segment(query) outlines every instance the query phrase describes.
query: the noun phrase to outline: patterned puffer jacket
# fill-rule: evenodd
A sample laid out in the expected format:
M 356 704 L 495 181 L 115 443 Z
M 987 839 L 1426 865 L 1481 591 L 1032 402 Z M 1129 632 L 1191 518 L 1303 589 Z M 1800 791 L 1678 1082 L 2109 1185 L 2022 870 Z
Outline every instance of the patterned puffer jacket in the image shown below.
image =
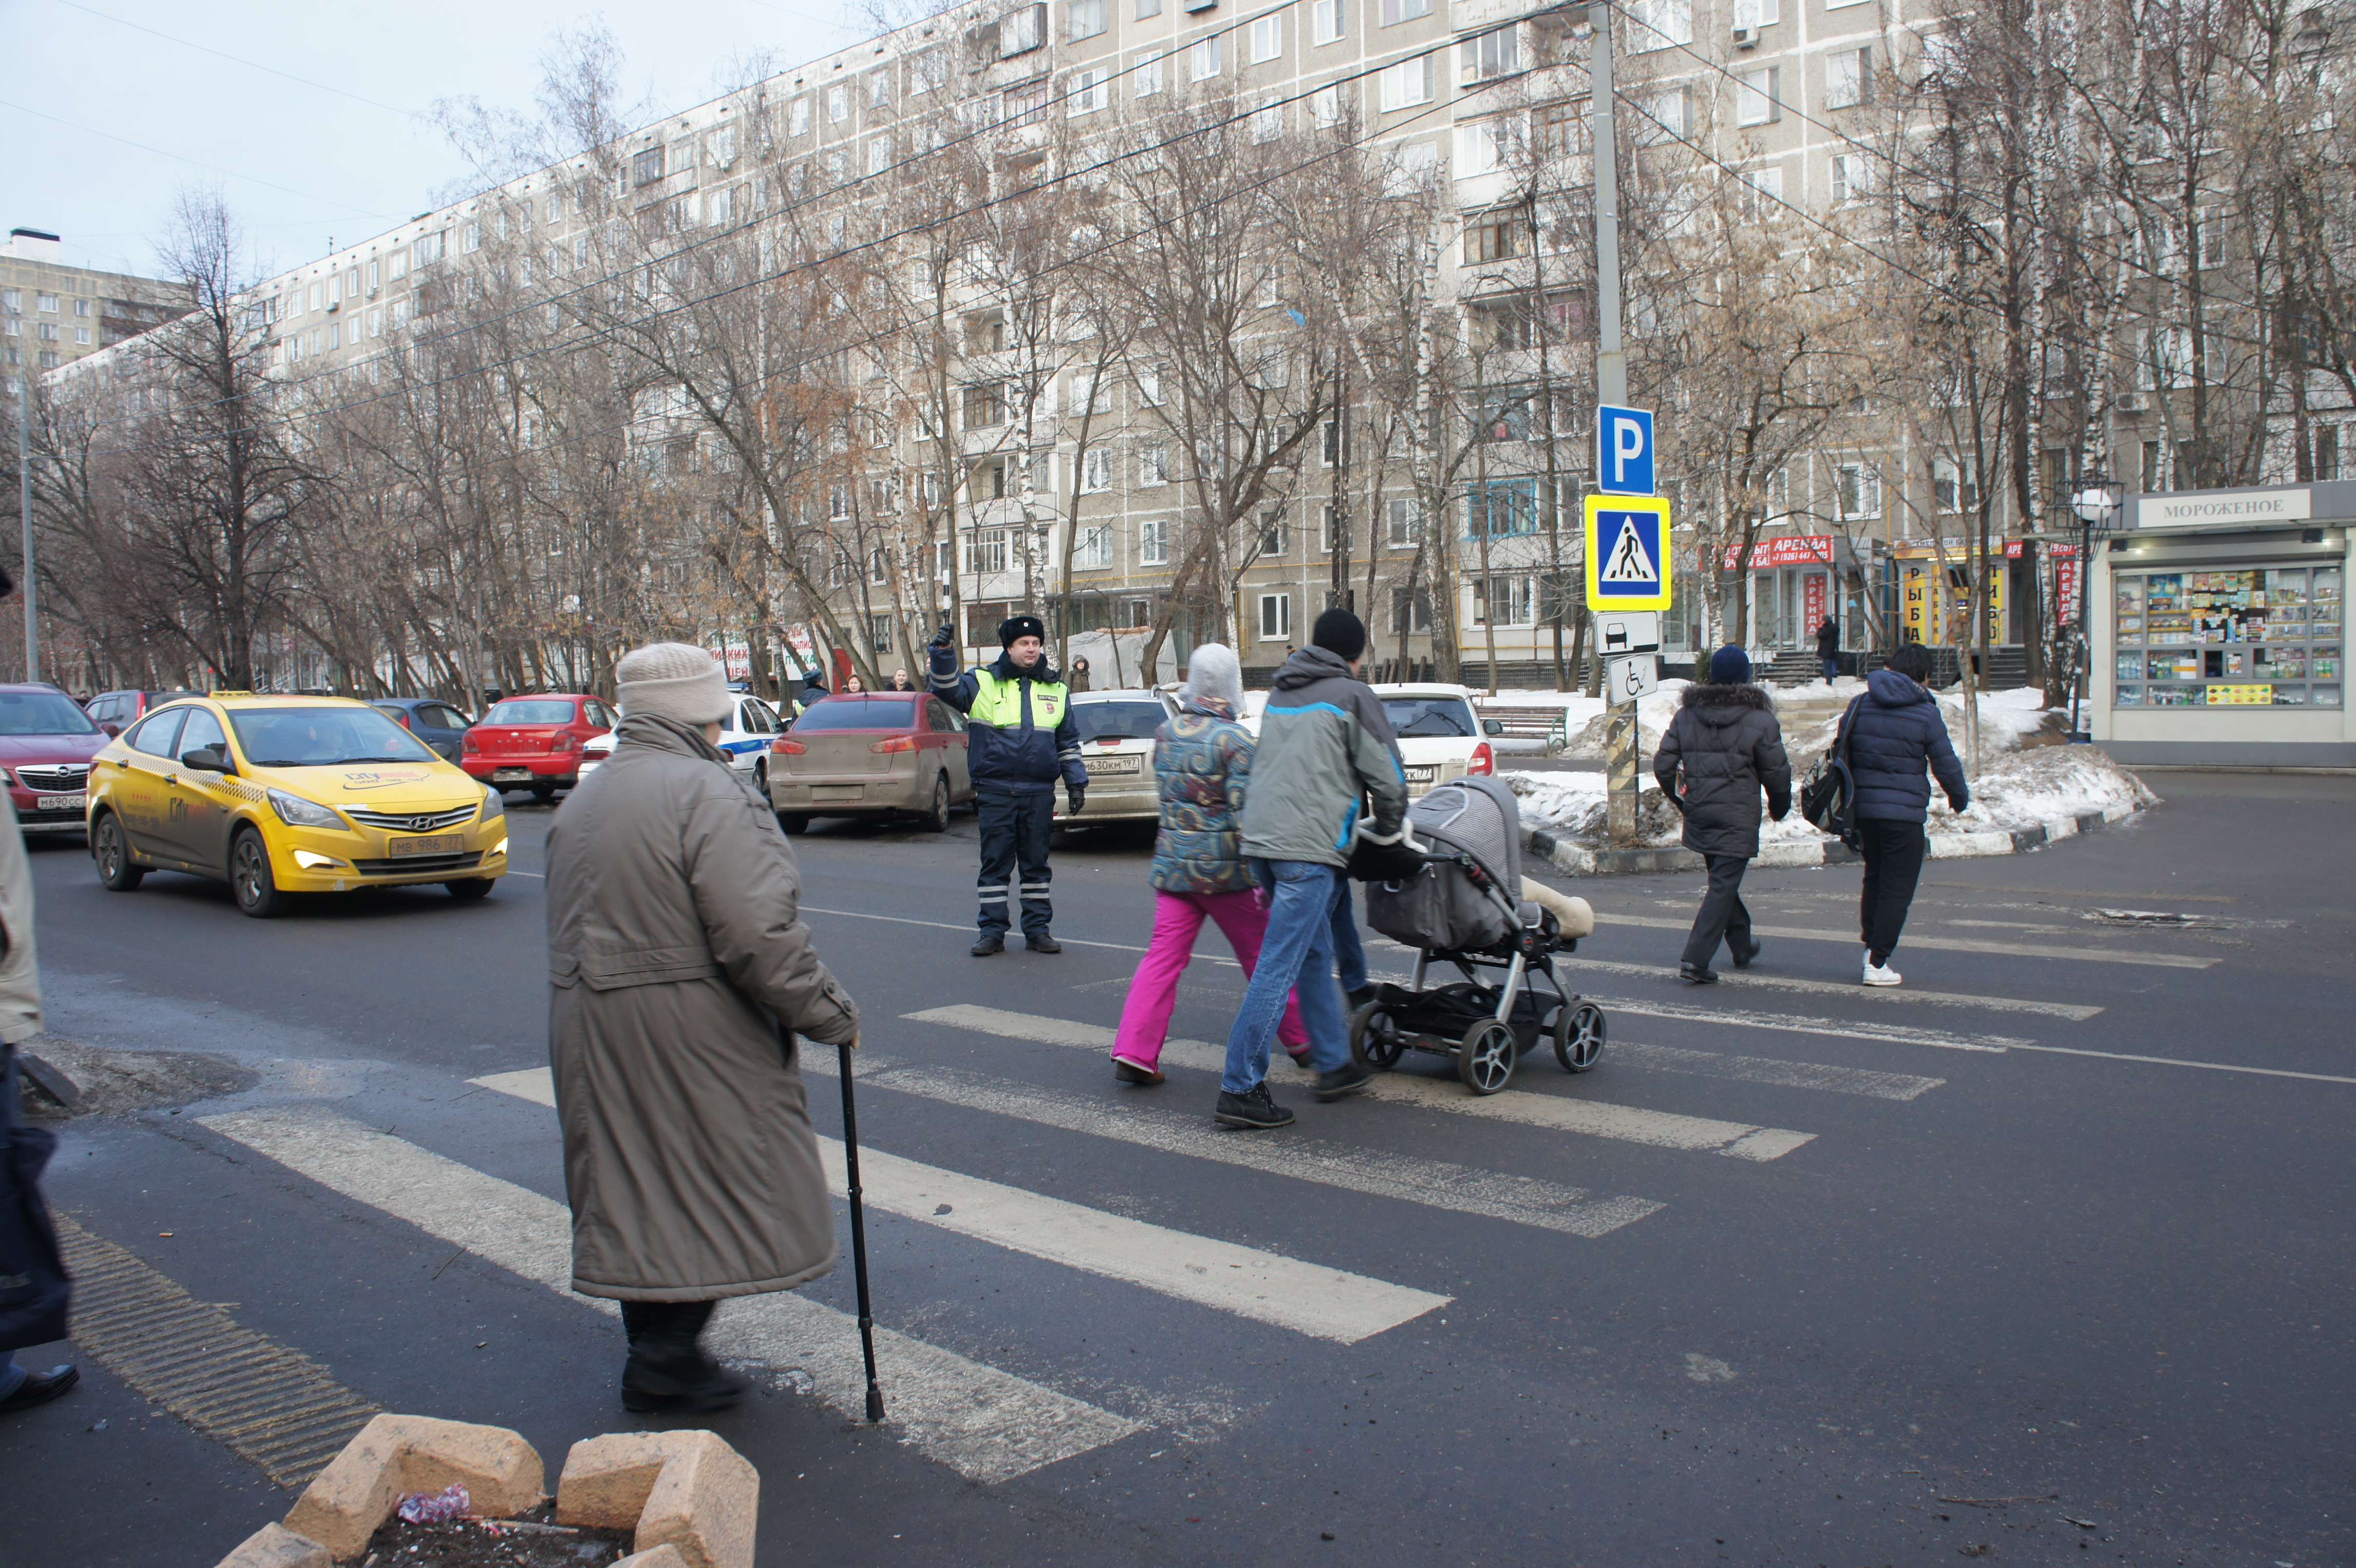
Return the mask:
M 1189 697 L 1183 712 L 1164 723 L 1156 733 L 1155 768 L 1160 804 L 1160 822 L 1150 880 L 1155 889 L 1173 893 L 1215 894 L 1252 890 L 1256 886 L 1242 857 L 1237 822 L 1245 799 L 1256 742 L 1236 720 L 1230 705 L 1216 698 Z

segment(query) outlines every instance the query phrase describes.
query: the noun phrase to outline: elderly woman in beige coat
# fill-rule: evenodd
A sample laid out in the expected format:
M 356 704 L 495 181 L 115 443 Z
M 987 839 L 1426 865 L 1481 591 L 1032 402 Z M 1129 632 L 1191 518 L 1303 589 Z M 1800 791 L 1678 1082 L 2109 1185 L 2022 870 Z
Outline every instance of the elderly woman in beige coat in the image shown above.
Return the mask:
M 712 743 L 733 702 L 722 667 L 698 648 L 671 642 L 632 650 L 616 668 L 623 718 L 611 757 L 558 811 L 547 843 L 552 1058 L 573 1224 L 573 1289 L 620 1302 L 630 1347 L 621 1382 L 630 1410 L 714 1410 L 741 1397 L 745 1386 L 706 1356 L 698 1339 L 719 1298 L 793 1288 L 829 1271 L 836 1257 L 832 1212 L 797 1060 L 796 1036 L 833 1046 L 857 1038 L 856 1006 L 817 958 L 810 930 L 798 919 L 798 866 L 768 806 Z

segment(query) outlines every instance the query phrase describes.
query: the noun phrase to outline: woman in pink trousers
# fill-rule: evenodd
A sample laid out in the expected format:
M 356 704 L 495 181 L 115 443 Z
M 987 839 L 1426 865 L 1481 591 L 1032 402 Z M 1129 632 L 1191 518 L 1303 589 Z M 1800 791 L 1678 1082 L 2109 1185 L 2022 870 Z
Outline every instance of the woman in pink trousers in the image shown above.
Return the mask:
M 1266 905 L 1241 855 L 1237 820 L 1244 802 L 1255 741 L 1237 720 L 1244 701 L 1237 653 L 1221 644 L 1197 646 L 1190 659 L 1181 714 L 1163 724 L 1156 735 L 1155 766 L 1160 800 L 1160 825 L 1150 880 L 1156 892 L 1156 917 L 1151 940 L 1128 995 L 1111 1058 L 1116 1076 L 1123 1082 L 1148 1086 L 1164 1081 L 1159 1064 L 1178 984 L 1206 916 L 1225 933 L 1248 980 L 1258 956 L 1267 919 Z M 1298 1061 L 1305 1059 L 1308 1039 L 1294 1001 L 1289 998 L 1278 1037 Z

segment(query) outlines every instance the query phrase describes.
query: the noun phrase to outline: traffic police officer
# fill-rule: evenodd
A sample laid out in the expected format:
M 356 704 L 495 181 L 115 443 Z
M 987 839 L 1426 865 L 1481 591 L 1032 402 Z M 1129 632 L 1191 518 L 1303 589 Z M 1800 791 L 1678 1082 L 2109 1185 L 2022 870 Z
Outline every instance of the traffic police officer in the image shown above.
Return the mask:
M 1035 616 L 1018 614 L 999 627 L 1003 651 L 996 660 L 959 675 L 952 626 L 945 624 L 931 645 L 932 691 L 944 701 L 969 715 L 969 763 L 980 820 L 980 936 L 970 950 L 977 958 L 1002 952 L 1010 926 L 1007 883 L 1019 865 L 1021 919 L 1027 945 L 1034 952 L 1059 953 L 1062 945 L 1051 935 L 1049 846 L 1055 786 L 1060 775 L 1073 816 L 1082 810 L 1087 780 L 1066 688 L 1044 656 L 1044 623 Z

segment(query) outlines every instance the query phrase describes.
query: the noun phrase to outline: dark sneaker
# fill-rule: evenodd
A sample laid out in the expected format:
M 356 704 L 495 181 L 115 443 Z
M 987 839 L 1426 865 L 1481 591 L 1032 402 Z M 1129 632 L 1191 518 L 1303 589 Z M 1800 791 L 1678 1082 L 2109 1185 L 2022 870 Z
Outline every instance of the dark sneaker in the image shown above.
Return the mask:
M 1328 1102 L 1339 1100 L 1365 1090 L 1374 1081 L 1372 1070 L 1352 1059 L 1334 1070 L 1321 1072 L 1314 1092 L 1318 1101 Z
M 1164 1081 L 1165 1075 L 1159 1069 L 1125 1057 L 1114 1056 L 1112 1061 L 1117 1079 L 1125 1083 L 1145 1086 L 1159 1085 Z
M 1704 966 L 1681 962 L 1678 971 L 1680 978 L 1696 984 L 1711 984 L 1719 983 L 1719 977 L 1715 972 Z
M 1220 1125 L 1248 1130 L 1268 1130 L 1290 1125 L 1295 1119 L 1294 1112 L 1277 1104 L 1264 1081 L 1247 1093 L 1238 1094 L 1224 1091 L 1219 1095 L 1214 1118 Z
M 1047 933 L 1026 934 L 1026 944 L 1030 951 L 1052 954 L 1063 951 L 1063 944 Z
M 79 1369 L 71 1364 L 61 1364 L 44 1373 L 27 1369 L 25 1379 L 15 1391 L 0 1402 L 0 1413 L 10 1413 L 36 1407 L 65 1393 L 79 1382 Z
M 1736 970 L 1747 970 L 1762 950 L 1763 944 L 1755 939 L 1741 942 L 1729 941 Z
M 983 933 L 969 950 L 972 956 L 979 957 L 992 956 L 1002 952 L 1006 947 L 1002 933 Z
M 1350 1010 L 1354 1012 L 1368 1004 L 1376 999 L 1377 993 L 1375 985 L 1370 984 L 1349 990 L 1346 994 Z

